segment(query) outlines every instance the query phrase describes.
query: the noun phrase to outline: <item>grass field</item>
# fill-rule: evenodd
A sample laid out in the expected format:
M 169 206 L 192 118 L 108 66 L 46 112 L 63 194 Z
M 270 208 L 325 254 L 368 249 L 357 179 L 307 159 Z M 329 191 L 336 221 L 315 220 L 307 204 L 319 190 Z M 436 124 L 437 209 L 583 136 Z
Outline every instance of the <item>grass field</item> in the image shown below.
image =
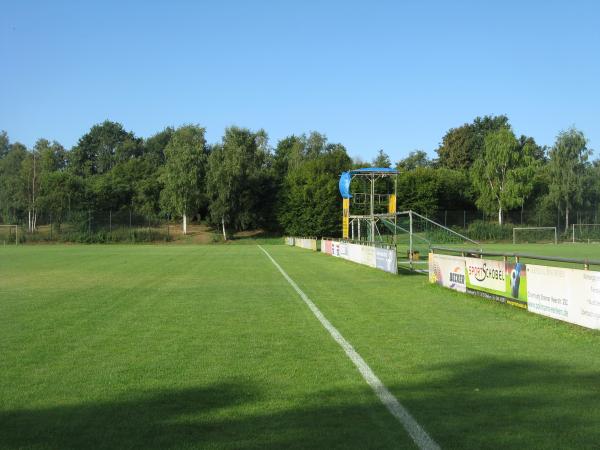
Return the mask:
M 50 246 L 0 247 L 0 448 L 72 449 L 103 448 L 414 448 L 407 433 L 382 405 L 343 352 L 257 245 Z M 600 333 L 543 318 L 523 311 L 429 285 L 424 275 L 396 276 L 305 250 L 278 245 L 263 246 L 353 346 L 396 397 L 442 448 L 595 448 L 600 440 Z

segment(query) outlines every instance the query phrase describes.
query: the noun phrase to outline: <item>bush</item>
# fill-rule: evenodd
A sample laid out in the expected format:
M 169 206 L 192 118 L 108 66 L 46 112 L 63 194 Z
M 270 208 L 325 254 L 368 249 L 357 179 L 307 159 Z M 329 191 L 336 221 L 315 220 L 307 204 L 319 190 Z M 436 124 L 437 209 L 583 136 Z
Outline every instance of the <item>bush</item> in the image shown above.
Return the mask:
M 425 234 L 426 239 L 435 244 L 447 244 L 462 243 L 465 241 L 458 236 L 443 229 L 436 228 L 428 230 Z M 461 235 L 465 235 L 465 230 L 459 227 L 450 227 L 451 230 Z M 467 237 L 472 237 L 467 234 Z
M 496 223 L 481 221 L 474 221 L 469 226 L 467 232 L 467 236 L 472 239 L 479 241 L 512 241 L 512 231 L 513 225 L 509 224 L 500 225 Z
M 105 230 L 100 230 L 92 232 L 72 230 L 73 231 L 55 232 L 51 240 L 49 234 L 41 233 L 23 234 L 22 242 L 53 242 L 76 243 L 95 244 L 118 243 L 133 243 L 156 242 L 160 241 L 167 242 L 172 240 L 172 237 L 163 231 L 150 228 L 140 228 L 136 229 L 119 229 L 111 231 Z

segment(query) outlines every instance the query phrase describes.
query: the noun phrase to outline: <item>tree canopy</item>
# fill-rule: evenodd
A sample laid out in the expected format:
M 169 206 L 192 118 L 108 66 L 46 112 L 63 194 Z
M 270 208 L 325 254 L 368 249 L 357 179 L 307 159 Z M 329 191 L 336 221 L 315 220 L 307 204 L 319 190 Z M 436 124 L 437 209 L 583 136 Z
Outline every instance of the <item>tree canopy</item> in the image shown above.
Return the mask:
M 341 200 L 338 190 L 340 172 L 365 166 L 392 167 L 391 158 L 381 149 L 369 163 L 358 155 L 351 159 L 342 143 L 330 142 L 324 134 L 315 131 L 283 137 L 271 147 L 266 131 L 233 126 L 227 128 L 218 143 L 206 143 L 205 129 L 199 125 L 168 127 L 145 139 L 137 136 L 117 122 L 105 121 L 91 127 L 71 149 L 65 149 L 59 142 L 41 138 L 30 148 L 10 140 L 7 132 L 0 132 L 0 221 L 25 224 L 34 231 L 38 223 L 70 223 L 72 229 L 89 229 L 89 224 L 114 215 L 141 216 L 148 220 L 182 220 L 184 231 L 189 221 L 203 221 L 217 229 L 227 238 L 239 231 L 258 229 L 301 235 L 339 235 L 341 231 Z M 397 207 L 435 216 L 445 211 L 466 210 L 497 216 L 499 222 L 520 220 L 530 221 L 536 225 L 561 223 L 566 229 L 586 211 L 590 220 L 596 221 L 600 207 L 600 162 L 589 162 L 592 152 L 582 131 L 573 128 L 560 132 L 551 148 L 540 147 L 530 135 L 515 136 L 507 116 L 478 116 L 472 122 L 447 130 L 437 151 L 438 159 L 430 159 L 426 150 L 414 150 L 398 161 Z

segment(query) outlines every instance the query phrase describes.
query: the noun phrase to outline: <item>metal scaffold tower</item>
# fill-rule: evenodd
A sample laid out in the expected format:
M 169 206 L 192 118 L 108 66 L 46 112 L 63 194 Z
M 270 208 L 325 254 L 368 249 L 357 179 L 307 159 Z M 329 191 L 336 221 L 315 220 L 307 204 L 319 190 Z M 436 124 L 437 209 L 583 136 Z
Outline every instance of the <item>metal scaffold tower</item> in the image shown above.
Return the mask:
M 396 230 L 396 218 L 397 170 L 388 168 L 363 168 L 342 173 L 339 183 L 340 190 L 343 200 L 343 237 L 347 239 L 373 241 L 387 241 L 395 244 L 395 230 L 392 237 L 387 231 L 386 222 L 393 225 L 392 229 Z
M 426 257 L 432 244 L 479 244 L 457 231 L 442 225 L 412 210 L 397 212 L 397 180 L 399 171 L 389 168 L 362 168 L 342 173 L 339 182 L 339 188 L 343 201 L 343 211 L 342 234 L 343 238 L 357 241 L 380 242 L 395 245 L 399 256 L 405 254 L 405 260 L 399 260 L 399 264 L 405 261 L 411 269 L 416 262 L 420 264 L 426 263 L 419 258 Z

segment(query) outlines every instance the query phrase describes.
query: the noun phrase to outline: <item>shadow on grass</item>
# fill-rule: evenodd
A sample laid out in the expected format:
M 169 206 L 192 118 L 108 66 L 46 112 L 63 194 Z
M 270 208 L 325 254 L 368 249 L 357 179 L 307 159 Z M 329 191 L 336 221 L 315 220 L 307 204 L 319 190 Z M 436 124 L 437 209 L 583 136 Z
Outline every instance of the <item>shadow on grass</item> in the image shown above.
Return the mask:
M 405 405 L 416 412 L 427 428 L 444 448 L 600 448 L 600 364 L 596 364 L 596 371 L 581 371 L 569 366 L 542 361 L 515 359 L 479 358 L 454 364 L 434 366 L 427 369 L 434 381 L 421 384 L 409 384 L 392 390 L 401 398 L 405 398 Z M 548 354 L 552 354 L 553 349 L 548 348 Z
M 398 264 L 398 274 L 401 275 L 406 276 L 404 275 L 417 276 L 426 277 L 429 275 L 428 274 L 424 272 L 411 269 L 409 266 Z M 416 267 L 419 268 L 421 267 Z
M 191 389 L 153 392 L 108 402 L 0 412 L 0 448 L 28 448 L 78 449 L 91 448 L 322 448 L 387 448 L 412 447 L 402 428 L 373 396 L 364 395 L 369 389 L 354 391 L 343 390 L 318 392 L 305 396 L 290 393 L 295 401 L 279 403 L 271 395 L 268 400 L 255 385 L 247 382 L 232 382 Z M 596 448 L 600 440 L 600 378 L 598 372 L 577 371 L 570 367 L 539 361 L 508 359 L 478 358 L 458 363 L 426 367 L 430 381 L 389 386 L 392 391 L 443 448 Z
M 320 392 L 308 397 L 296 399 L 296 408 L 286 409 L 265 400 L 253 385 L 246 383 L 224 383 L 200 388 L 149 393 L 117 401 L 52 407 L 47 409 L 29 409 L 0 412 L 0 448 L 48 448 L 65 450 L 95 448 L 141 448 L 145 449 L 176 448 L 393 448 L 410 445 L 409 439 L 401 428 L 394 430 L 395 422 L 375 398 L 365 401 L 364 391 Z

